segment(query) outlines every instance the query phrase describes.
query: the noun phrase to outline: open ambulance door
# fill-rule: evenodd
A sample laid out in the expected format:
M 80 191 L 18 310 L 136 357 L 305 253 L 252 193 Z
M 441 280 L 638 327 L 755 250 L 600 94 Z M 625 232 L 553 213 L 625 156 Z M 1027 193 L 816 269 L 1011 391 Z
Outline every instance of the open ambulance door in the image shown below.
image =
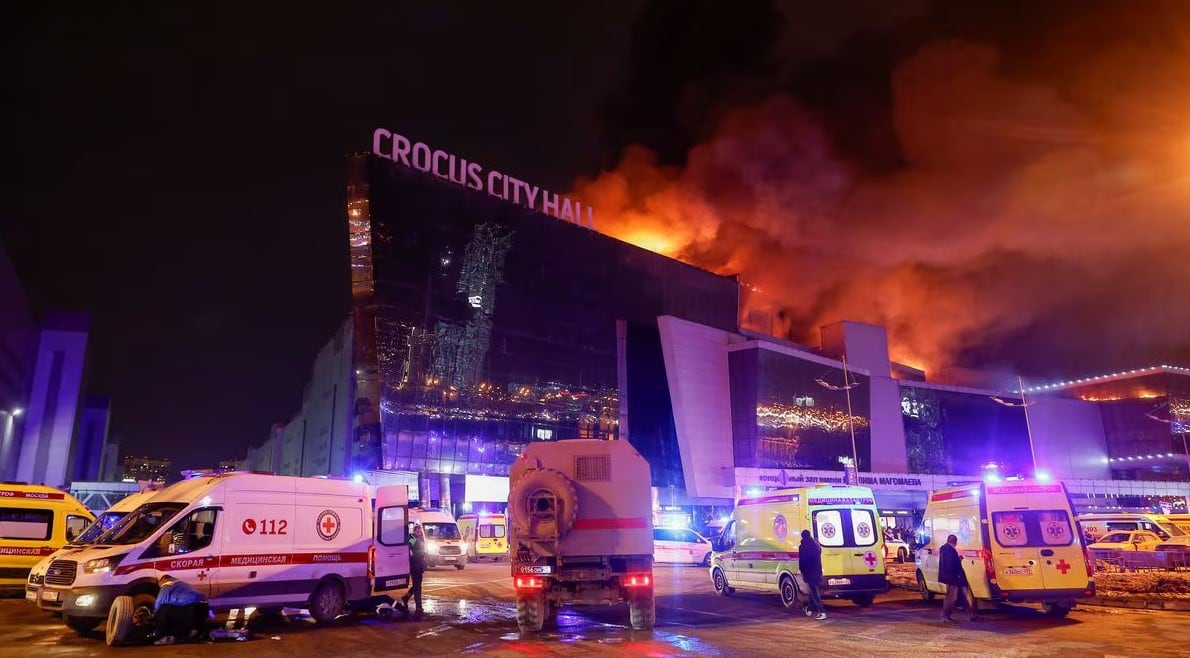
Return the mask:
M 407 520 L 408 516 L 408 485 L 378 486 L 375 498 L 375 532 L 373 546 L 372 571 L 374 592 L 384 592 L 408 586 L 410 569 Z

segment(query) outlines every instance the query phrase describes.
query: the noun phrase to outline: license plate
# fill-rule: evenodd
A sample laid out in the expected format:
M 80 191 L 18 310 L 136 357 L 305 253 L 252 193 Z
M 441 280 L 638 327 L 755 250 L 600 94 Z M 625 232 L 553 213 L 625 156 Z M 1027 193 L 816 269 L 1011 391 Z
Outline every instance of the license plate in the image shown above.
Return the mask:
M 552 574 L 552 567 L 549 565 L 521 565 L 517 567 L 517 573 L 528 574 Z
M 47 601 L 59 601 L 59 592 L 50 590 L 42 592 L 42 600 Z
M 1007 567 L 1003 570 L 1004 576 L 1032 576 L 1033 572 L 1031 567 Z
M 454 562 L 458 559 L 455 557 L 444 557 L 442 558 L 444 562 Z
M 827 584 L 831 586 L 847 585 L 851 584 L 851 580 L 848 578 L 831 578 L 827 580 Z
M 36 590 L 27 590 L 25 598 L 30 601 L 36 601 L 37 597 L 37 594 Z

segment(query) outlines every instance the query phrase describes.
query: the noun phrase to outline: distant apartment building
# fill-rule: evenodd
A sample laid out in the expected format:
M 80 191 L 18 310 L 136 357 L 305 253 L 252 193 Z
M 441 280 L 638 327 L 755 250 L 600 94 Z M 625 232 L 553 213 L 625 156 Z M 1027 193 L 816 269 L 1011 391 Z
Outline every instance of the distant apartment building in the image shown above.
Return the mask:
M 122 471 L 121 480 L 126 481 L 142 481 L 165 482 L 169 477 L 171 470 L 171 459 L 155 459 L 147 457 L 129 455 L 122 460 Z

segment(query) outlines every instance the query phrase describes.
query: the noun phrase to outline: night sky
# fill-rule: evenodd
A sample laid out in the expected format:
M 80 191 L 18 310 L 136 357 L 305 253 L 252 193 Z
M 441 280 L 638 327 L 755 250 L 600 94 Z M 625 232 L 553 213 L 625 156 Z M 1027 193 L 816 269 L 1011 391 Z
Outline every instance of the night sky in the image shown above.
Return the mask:
M 179 468 L 212 466 L 217 459 L 239 457 L 266 438 L 269 426 L 297 412 L 313 357 L 347 313 L 349 298 L 344 198 L 344 153 L 369 149 L 372 129 L 381 125 L 557 191 L 617 166 L 626 146 L 642 145 L 655 154 L 653 164 L 698 173 L 689 149 L 730 134 L 734 113 L 765 107 L 746 127 L 804 114 L 831 145 L 829 164 L 847 171 L 849 181 L 884 179 L 938 158 L 910 148 L 898 116 L 897 71 L 924 47 L 957 39 L 987 45 L 1001 55 L 995 70 L 1009 83 L 1042 86 L 1080 112 L 1070 125 L 1093 125 L 1097 135 L 1122 135 L 1120 113 L 1065 84 L 1082 67 L 1082 54 L 1133 45 L 1132 33 L 1182 58 L 1187 45 L 1151 29 L 1170 22 L 1160 11 L 1134 11 L 1135 2 L 887 1 L 639 1 L 610 3 L 468 2 L 343 3 L 306 13 L 281 3 L 87 3 L 71 9 L 33 1 L 0 9 L 6 85 L 2 130 L 9 165 L 0 196 L 0 239 L 16 266 L 35 312 L 54 307 L 92 313 L 88 393 L 110 395 L 122 453 L 170 456 Z M 1094 282 L 1104 289 L 1041 299 L 1022 322 L 995 325 L 986 340 L 962 339 L 946 349 L 974 365 L 1015 365 L 1037 374 L 1093 374 L 1101 368 L 1148 365 L 1158 359 L 1190 360 L 1187 302 L 1169 291 L 1186 289 L 1185 230 L 1157 246 L 1183 255 L 1179 259 L 1150 258 L 1129 288 Z M 1070 318 L 1092 323 L 1156 308 L 1164 331 L 1154 340 L 1137 339 L 1144 326 L 1101 332 L 1063 353 Z M 721 272 L 739 263 L 693 242 L 672 253 Z M 815 293 L 813 321 L 822 309 L 855 310 L 836 282 Z M 1172 93 L 1150 51 L 1133 60 L 1168 101 Z M 1037 267 L 1053 256 L 1025 253 L 1018 267 L 1072 287 L 1076 274 L 1050 277 Z M 918 334 L 896 323 L 898 309 L 882 308 L 867 320 L 889 322 L 896 342 Z M 719 208 L 738 208 L 704 180 L 700 187 Z M 1122 138 L 1110 143 L 1121 158 L 1140 149 Z M 1108 264 L 1135 273 L 1135 264 L 1122 257 Z M 783 241 L 775 234 L 762 242 L 778 254 Z M 1146 292 L 1157 281 L 1165 283 L 1160 295 Z M 853 230 L 887 226 L 875 219 Z M 911 254 L 911 242 L 888 246 Z M 1083 44 L 1064 50 L 1051 43 Z

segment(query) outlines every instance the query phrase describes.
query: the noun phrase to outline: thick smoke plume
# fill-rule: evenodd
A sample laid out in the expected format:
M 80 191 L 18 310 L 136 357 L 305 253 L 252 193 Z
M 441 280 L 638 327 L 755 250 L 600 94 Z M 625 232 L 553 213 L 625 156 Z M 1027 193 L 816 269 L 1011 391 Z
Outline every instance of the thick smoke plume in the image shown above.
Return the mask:
M 1011 366 L 1039 375 L 1190 358 L 1190 84 L 1190 45 L 1173 41 L 1122 41 L 1103 49 L 1086 42 L 1087 31 L 1055 30 L 1026 74 L 993 43 L 964 39 L 926 40 L 891 67 L 889 110 L 900 162 L 875 172 L 841 150 L 822 111 L 783 93 L 720 113 L 707 137 L 690 150 L 682 166 L 662 166 L 646 147 L 629 147 L 616 168 L 577 182 L 577 192 L 596 206 L 599 231 L 723 274 L 738 274 L 745 285 L 743 325 L 814 345 L 820 325 L 844 319 L 887 325 L 894 358 L 930 370 L 952 365 Z

